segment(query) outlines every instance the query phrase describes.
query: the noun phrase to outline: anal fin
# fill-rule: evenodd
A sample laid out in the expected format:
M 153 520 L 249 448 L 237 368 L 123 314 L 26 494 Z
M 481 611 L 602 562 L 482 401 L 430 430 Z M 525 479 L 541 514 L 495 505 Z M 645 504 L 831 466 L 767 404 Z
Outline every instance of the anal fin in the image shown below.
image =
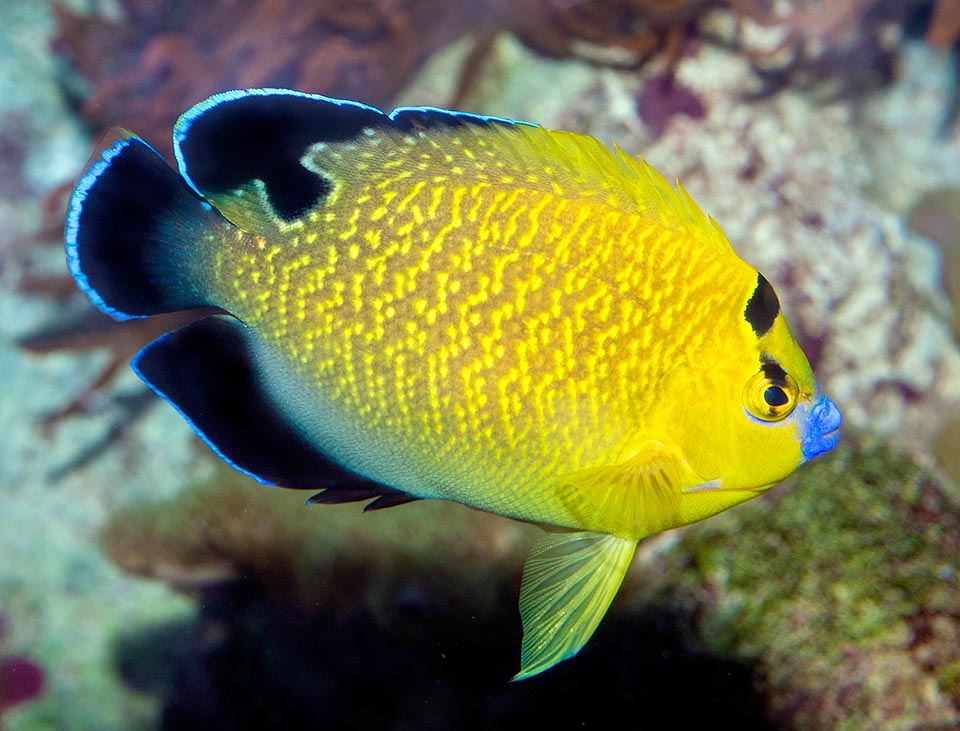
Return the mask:
M 339 502 L 376 498 L 375 505 L 388 496 L 393 504 L 405 503 L 406 494 L 347 470 L 329 458 L 286 418 L 266 391 L 252 354 L 252 336 L 248 328 L 235 318 L 214 314 L 163 336 L 141 350 L 132 363 L 135 372 L 159 395 L 171 404 L 218 455 L 234 468 L 266 484 L 302 489 L 323 490 L 324 499 L 312 499 L 311 502 Z
M 309 498 L 307 502 L 309 505 L 318 504 L 337 504 L 370 500 L 364 507 L 365 512 L 383 509 L 400 505 L 421 499 L 403 492 L 392 490 L 385 492 L 384 487 L 378 483 L 371 482 L 371 488 L 354 488 L 344 489 L 340 488 L 326 489 Z
M 520 610 L 524 632 L 521 649 L 521 667 L 514 680 L 531 677 L 576 654 L 591 637 L 617 592 L 634 555 L 637 542 L 609 534 L 590 532 L 571 532 L 567 533 L 547 533 L 536 541 L 525 564 L 520 595 Z

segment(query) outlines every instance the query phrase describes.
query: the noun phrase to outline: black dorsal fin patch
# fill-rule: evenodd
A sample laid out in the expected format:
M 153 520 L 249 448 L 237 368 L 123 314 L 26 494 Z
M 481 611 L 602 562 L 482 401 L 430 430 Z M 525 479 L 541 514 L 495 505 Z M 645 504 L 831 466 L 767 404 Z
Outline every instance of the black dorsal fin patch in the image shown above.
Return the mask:
M 134 370 L 155 391 L 174 406 L 216 453 L 230 465 L 264 483 L 297 489 L 326 490 L 327 503 L 389 496 L 397 504 L 408 501 L 406 494 L 347 470 L 331 460 L 299 433 L 277 409 L 271 398 L 263 389 L 250 354 L 248 329 L 236 319 L 223 315 L 214 315 L 167 334 L 144 348 L 133 361 Z M 338 491 L 343 491 L 343 498 L 336 500 Z
M 761 337 L 770 330 L 780 310 L 779 300 L 772 286 L 762 274 L 758 273 L 757 284 L 755 289 L 744 310 L 744 317 L 751 326 L 757 336 Z
M 389 118 L 380 111 L 362 104 L 280 90 L 262 89 L 218 94 L 192 108 L 181 117 L 174 130 L 174 145 L 182 175 L 203 195 L 216 196 L 236 190 L 253 180 L 262 180 L 269 203 L 279 218 L 287 222 L 298 219 L 315 206 L 332 190 L 330 181 L 303 166 L 300 161 L 309 146 L 318 142 L 336 142 L 352 139 L 364 128 L 390 122 Z
M 364 129 L 381 128 L 407 133 L 441 127 L 496 124 L 511 126 L 518 123 L 505 119 L 427 107 L 400 107 L 389 114 L 360 103 L 282 89 L 248 89 L 217 94 L 183 113 L 174 130 L 174 147 L 182 175 L 201 195 L 212 198 L 237 192 L 252 181 L 261 181 L 271 210 L 282 222 L 289 223 L 301 218 L 333 190 L 334 183 L 323 175 L 304 166 L 301 161 L 310 147 L 318 143 L 342 143 L 357 138 Z

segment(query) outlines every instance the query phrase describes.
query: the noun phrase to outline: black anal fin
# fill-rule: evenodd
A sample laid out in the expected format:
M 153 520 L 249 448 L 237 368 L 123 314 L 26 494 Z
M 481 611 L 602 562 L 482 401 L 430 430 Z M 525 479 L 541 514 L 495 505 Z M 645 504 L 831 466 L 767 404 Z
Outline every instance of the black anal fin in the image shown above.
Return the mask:
M 364 507 L 364 511 L 371 511 L 384 509 L 404 504 L 420 499 L 406 493 L 397 491 L 390 491 L 392 492 L 382 494 Z
M 325 490 L 324 495 L 334 496 L 342 492 L 341 500 L 327 498 L 324 502 L 390 497 L 395 505 L 407 501 L 407 495 L 350 471 L 332 461 L 288 422 L 265 391 L 251 356 L 249 331 L 240 321 L 226 315 L 214 315 L 167 334 L 145 347 L 133 361 L 133 369 L 156 393 L 169 402 L 220 457 L 234 468 L 266 484 L 299 489 Z
M 406 493 L 392 490 L 385 493 L 379 483 L 372 483 L 373 489 L 327 489 L 311 497 L 306 503 L 311 504 L 335 504 L 373 500 L 364 507 L 364 511 L 378 510 L 404 504 L 420 499 Z

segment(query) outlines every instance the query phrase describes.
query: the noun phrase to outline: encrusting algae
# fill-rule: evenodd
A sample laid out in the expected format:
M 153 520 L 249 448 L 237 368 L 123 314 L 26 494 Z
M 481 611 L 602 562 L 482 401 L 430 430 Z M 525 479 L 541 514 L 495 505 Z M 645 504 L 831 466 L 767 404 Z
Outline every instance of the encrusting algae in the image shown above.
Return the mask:
M 696 615 L 701 640 L 720 654 L 756 660 L 769 715 L 782 728 L 800 731 L 891 731 L 907 728 L 952 728 L 960 722 L 960 526 L 956 493 L 916 462 L 881 439 L 852 435 L 829 456 L 802 469 L 779 490 L 727 516 L 688 529 L 673 548 L 638 570 L 627 584 L 635 607 L 663 601 Z

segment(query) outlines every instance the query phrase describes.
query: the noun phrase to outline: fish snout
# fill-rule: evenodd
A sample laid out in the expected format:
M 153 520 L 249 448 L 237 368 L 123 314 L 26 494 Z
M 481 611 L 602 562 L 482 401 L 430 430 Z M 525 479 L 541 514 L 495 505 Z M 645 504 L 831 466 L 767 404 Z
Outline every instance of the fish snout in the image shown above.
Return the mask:
M 842 416 L 836 405 L 827 396 L 822 396 L 809 413 L 801 446 L 804 459 L 808 460 L 834 448 L 838 442 L 840 434 L 839 429 L 842 422 Z

